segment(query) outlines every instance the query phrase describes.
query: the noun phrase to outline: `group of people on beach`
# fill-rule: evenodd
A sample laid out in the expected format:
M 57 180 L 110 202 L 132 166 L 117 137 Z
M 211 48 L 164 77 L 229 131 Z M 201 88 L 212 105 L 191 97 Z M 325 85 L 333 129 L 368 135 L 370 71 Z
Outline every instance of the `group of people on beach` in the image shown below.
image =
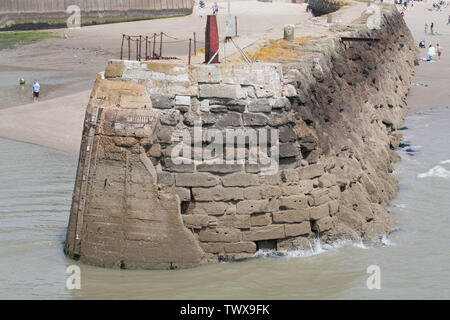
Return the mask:
M 212 7 L 213 15 L 216 15 L 218 13 L 219 9 L 217 2 L 214 2 L 213 6 Z M 198 7 L 199 9 L 203 9 L 207 6 L 206 5 L 204 0 L 199 0 L 199 4 Z M 202 15 L 199 16 L 202 17 Z
M 435 48 L 433 45 L 429 45 L 429 47 L 427 53 L 427 61 L 432 61 L 433 58 L 436 54 L 437 52 L 438 58 L 439 61 L 442 53 L 442 49 L 438 42 Z M 424 40 L 422 40 L 421 43 L 423 42 L 423 46 L 421 46 L 419 47 L 424 48 L 425 47 L 424 42 Z

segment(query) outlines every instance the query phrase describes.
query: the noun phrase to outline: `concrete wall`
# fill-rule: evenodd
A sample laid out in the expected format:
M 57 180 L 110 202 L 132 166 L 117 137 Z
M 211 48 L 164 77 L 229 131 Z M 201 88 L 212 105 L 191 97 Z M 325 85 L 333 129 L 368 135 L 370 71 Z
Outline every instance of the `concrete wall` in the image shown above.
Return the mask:
M 192 12 L 193 4 L 192 0 L 88 0 L 0 0 L 0 27 L 4 26 L 8 21 L 13 21 L 16 23 L 30 23 L 34 22 L 47 23 L 53 23 L 64 22 L 69 16 L 66 12 L 67 8 L 72 5 L 76 5 L 80 7 L 82 20 L 90 19 L 99 20 L 107 18 L 125 17 L 140 18 L 168 15 L 181 14 L 188 14 Z

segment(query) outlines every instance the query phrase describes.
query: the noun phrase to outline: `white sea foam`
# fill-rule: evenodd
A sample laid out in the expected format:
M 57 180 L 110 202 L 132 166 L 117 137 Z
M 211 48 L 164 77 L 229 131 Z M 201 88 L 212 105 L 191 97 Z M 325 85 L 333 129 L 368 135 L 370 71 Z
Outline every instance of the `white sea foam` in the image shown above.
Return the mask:
M 450 160 L 444 160 L 446 161 L 441 161 L 440 164 L 450 164 Z
M 448 179 L 450 179 L 450 171 L 439 165 L 437 165 L 425 173 L 422 173 L 417 176 L 419 178 L 438 177 Z
M 363 243 L 361 239 L 357 242 L 348 239 L 344 239 L 338 240 L 330 244 L 322 244 L 319 239 L 314 239 L 313 243 L 310 243 L 310 249 L 302 249 L 286 251 L 275 251 L 271 250 L 263 249 L 258 250 L 254 255 L 254 257 L 272 258 L 277 257 L 285 257 L 289 258 L 294 257 L 309 257 L 331 251 L 339 249 L 346 246 L 351 246 L 362 249 L 368 249 L 372 248 L 376 246 L 390 246 L 394 245 L 391 240 L 384 236 L 380 236 L 379 241 L 372 245 L 367 245 Z

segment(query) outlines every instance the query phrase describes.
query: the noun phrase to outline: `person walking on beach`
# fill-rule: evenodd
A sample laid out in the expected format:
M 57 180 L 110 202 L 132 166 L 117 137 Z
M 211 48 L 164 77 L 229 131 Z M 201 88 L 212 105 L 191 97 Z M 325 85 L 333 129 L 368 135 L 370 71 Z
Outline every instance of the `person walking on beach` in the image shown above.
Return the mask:
M 433 34 L 434 26 L 434 22 L 432 22 L 430 28 L 432 34 Z
M 33 86 L 33 98 L 34 102 L 38 102 L 39 100 L 40 89 L 40 85 L 38 81 L 36 80 L 35 79 Z
M 428 27 L 428 22 L 425 22 L 425 35 L 427 33 Z
M 436 46 L 436 48 L 438 56 L 438 60 L 440 61 L 440 57 L 442 53 L 442 49 L 440 45 L 439 46 L 439 42 Z

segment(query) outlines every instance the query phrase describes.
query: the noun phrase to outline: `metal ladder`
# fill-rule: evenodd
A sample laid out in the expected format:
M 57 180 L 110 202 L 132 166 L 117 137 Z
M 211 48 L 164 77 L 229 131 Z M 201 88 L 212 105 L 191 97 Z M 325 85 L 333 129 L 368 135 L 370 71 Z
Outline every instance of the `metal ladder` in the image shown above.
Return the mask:
M 98 118 L 99 108 L 98 104 L 94 106 L 90 121 L 88 124 L 89 130 L 87 139 L 86 148 L 84 151 L 85 156 L 82 161 L 80 189 L 79 194 L 78 207 L 76 219 L 75 235 L 74 244 L 74 256 L 79 257 L 81 253 L 81 240 L 83 224 L 83 217 L 85 212 L 86 206 L 87 195 L 88 187 L 88 179 L 92 160 L 96 153 L 93 149 L 94 140 Z

